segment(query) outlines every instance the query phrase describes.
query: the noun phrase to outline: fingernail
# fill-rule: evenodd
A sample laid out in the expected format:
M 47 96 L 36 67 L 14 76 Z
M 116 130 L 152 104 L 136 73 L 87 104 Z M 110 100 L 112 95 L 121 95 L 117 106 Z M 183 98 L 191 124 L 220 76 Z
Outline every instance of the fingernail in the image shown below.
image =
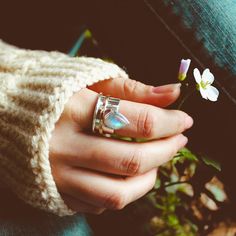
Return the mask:
M 187 144 L 188 140 L 188 138 L 186 136 L 182 135 L 181 136 L 179 139 L 179 143 L 181 147 L 183 147 Z
M 193 123 L 193 120 L 190 116 L 186 115 L 185 120 L 185 126 L 187 130 L 189 128 L 192 127 Z
M 181 83 L 174 83 L 176 84 L 171 84 L 160 86 L 154 87 L 153 90 L 154 93 L 163 93 L 172 92 L 176 90 L 176 89 L 181 87 Z

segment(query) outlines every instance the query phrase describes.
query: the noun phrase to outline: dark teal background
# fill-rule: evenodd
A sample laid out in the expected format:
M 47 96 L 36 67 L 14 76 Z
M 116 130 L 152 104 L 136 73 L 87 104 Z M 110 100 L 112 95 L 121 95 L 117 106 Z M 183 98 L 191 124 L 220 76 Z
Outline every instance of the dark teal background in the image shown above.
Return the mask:
M 88 225 L 86 219 L 83 214 L 78 214 L 73 216 L 61 217 L 35 209 L 25 204 L 20 200 L 15 197 L 11 192 L 5 189 L 1 189 L 0 202 L 0 236 L 88 236 L 92 235 L 92 230 Z

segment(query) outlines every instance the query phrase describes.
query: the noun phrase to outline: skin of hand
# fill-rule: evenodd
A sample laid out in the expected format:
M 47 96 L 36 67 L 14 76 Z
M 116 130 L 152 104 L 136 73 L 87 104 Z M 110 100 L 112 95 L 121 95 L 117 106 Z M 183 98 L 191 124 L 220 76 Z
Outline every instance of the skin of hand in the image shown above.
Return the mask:
M 58 189 L 67 205 L 75 211 L 84 213 L 101 214 L 105 209 L 118 210 L 123 208 L 128 204 L 136 200 L 144 195 L 153 188 L 157 175 L 157 167 L 169 161 L 176 153 L 180 149 L 185 146 L 187 142 L 187 138 L 181 133 L 192 126 L 193 122 L 192 118 L 182 111 L 163 109 L 174 102 L 178 97 L 180 93 L 180 85 L 176 84 L 157 87 L 146 85 L 130 79 L 111 79 L 106 81 L 100 82 L 88 88 L 82 90 L 74 94 L 67 103 L 63 112 L 54 129 L 50 142 L 49 156 L 53 175 Z M 121 99 L 119 111 L 127 117 L 130 122 L 127 126 L 114 132 L 120 135 L 128 137 L 143 138 L 147 139 L 147 142 L 138 143 L 125 141 L 98 136 L 91 133 L 91 129 L 93 114 L 99 91 L 106 95 L 110 95 Z

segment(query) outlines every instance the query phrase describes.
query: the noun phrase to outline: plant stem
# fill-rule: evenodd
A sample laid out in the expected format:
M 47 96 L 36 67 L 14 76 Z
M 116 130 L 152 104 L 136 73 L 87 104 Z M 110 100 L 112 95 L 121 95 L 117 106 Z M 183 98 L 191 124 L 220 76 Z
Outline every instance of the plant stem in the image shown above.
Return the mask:
M 172 182 L 163 186 L 163 188 L 164 188 L 175 185 L 179 184 L 183 184 L 186 183 L 190 184 L 190 181 L 186 180 L 187 181 L 182 181 Z
M 177 107 L 178 110 L 180 110 L 185 102 L 196 90 L 195 88 L 191 90 L 190 91 L 190 92 L 186 94 L 180 102 L 178 106 Z

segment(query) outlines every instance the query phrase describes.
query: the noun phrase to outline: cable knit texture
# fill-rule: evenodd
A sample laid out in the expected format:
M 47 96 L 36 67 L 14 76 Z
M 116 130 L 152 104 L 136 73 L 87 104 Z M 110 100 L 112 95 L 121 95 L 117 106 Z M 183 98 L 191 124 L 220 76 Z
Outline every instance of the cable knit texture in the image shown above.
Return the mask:
M 113 79 L 121 77 L 127 78 L 127 74 L 115 64 L 105 62 L 99 59 L 83 57 L 77 58 L 72 58 L 60 52 L 54 52 L 23 50 L 0 41 L 0 177 L 1 181 L 13 191 L 22 199 L 33 206 L 37 207 L 61 216 L 70 215 L 74 213 L 65 204 L 58 191 L 52 175 L 49 160 L 49 139 L 57 121 L 63 111 L 65 105 L 74 92 L 105 79 Z

